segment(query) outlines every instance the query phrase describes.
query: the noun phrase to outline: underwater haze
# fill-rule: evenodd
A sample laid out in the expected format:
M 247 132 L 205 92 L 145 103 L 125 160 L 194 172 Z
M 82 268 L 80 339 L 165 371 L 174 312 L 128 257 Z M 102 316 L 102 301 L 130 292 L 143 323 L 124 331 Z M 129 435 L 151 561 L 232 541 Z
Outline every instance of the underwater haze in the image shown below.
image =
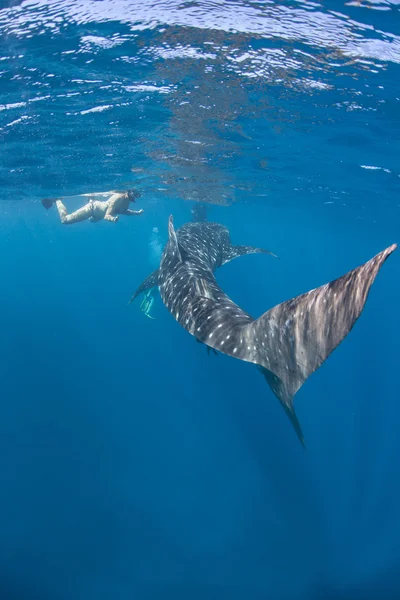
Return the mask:
M 256 318 L 275 305 L 343 275 L 400 239 L 400 0 L 192 0 L 4 0 L 0 2 L 0 312 L 2 319 L 0 342 L 0 600 L 398 600 L 400 596 L 400 409 L 399 405 L 400 253 L 398 249 L 379 272 L 362 315 L 350 334 L 296 395 L 295 408 L 306 440 L 304 451 L 281 405 L 255 367 L 222 354 L 214 355 L 179 326 L 157 296 L 148 319 L 139 300 L 127 306 L 134 289 L 157 267 L 168 236 L 168 216 L 173 215 L 176 229 L 191 219 L 194 203 L 205 203 L 209 220 L 228 226 L 233 243 L 264 247 L 279 255 L 280 261 L 265 255 L 244 256 L 216 272 L 219 285 L 240 307 Z M 112 222 L 61 224 L 56 207 L 45 210 L 42 198 L 63 197 L 69 211 L 80 207 L 90 193 L 131 188 L 141 191 L 134 209 L 144 208 L 144 215 Z

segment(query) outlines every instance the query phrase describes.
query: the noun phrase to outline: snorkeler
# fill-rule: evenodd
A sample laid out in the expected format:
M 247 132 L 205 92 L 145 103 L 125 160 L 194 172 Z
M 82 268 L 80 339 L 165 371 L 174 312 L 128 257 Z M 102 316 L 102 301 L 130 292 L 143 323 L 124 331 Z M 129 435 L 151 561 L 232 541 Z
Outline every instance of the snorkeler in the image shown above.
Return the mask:
M 191 208 L 192 220 L 194 222 L 203 222 L 207 221 L 207 209 L 205 205 L 203 204 L 196 204 Z
M 61 199 L 43 199 L 42 204 L 47 210 L 55 203 L 59 213 L 60 219 L 63 224 L 71 224 L 83 221 L 88 219 L 92 222 L 97 222 L 101 220 L 105 220 L 113 222 L 117 222 L 120 215 L 132 216 L 141 214 L 145 211 L 141 209 L 137 211 L 129 209 L 130 202 L 135 202 L 136 198 L 140 197 L 140 193 L 135 190 L 129 190 L 125 191 L 120 191 L 110 192 L 110 197 L 105 201 L 91 200 L 81 208 L 70 214 Z

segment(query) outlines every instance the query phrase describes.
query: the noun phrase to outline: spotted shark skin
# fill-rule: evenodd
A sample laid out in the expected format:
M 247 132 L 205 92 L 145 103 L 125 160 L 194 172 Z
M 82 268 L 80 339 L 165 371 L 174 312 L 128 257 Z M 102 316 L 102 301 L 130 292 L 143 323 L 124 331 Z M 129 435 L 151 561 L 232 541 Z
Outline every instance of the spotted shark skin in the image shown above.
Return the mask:
M 362 312 L 371 286 L 383 263 L 396 248 L 395 243 L 364 264 L 333 281 L 273 307 L 256 320 L 234 303 L 220 288 L 214 276 L 216 269 L 238 256 L 259 252 L 273 254 L 268 251 L 247 246 L 232 246 L 227 228 L 217 223 L 188 223 L 175 232 L 171 215 L 168 226 L 169 239 L 163 251 L 159 269 L 150 275 L 136 290 L 131 301 L 144 291 L 157 285 L 163 302 L 177 322 L 198 340 L 214 350 L 256 365 L 283 406 L 303 446 L 304 437 L 293 407 L 293 398 L 305 381 L 325 360 L 347 335 Z

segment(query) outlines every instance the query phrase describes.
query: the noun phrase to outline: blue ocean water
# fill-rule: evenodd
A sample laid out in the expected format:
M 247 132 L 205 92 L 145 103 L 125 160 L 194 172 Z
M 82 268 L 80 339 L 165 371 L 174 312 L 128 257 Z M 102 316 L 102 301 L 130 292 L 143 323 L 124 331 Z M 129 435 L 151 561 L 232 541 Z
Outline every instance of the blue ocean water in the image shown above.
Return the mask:
M 305 435 L 306 451 L 302 449 L 281 406 L 254 367 L 225 356 L 212 356 L 175 322 L 157 297 L 151 321 L 140 310 L 139 303 L 126 307 L 132 292 L 157 264 L 171 213 L 177 227 L 190 220 L 194 201 L 207 203 L 209 219 L 228 225 L 234 243 L 268 247 L 280 256 L 279 262 L 263 255 L 246 256 L 218 270 L 218 281 L 234 301 L 256 317 L 274 305 L 338 277 L 400 239 L 400 20 L 398 0 L 327 1 L 185 0 L 16 0 L 0 3 L 0 244 L 2 329 L 0 339 L 0 596 L 1 600 L 178 599 L 390 600 L 400 598 L 399 359 L 400 260 L 397 250 L 380 271 L 361 318 L 346 339 L 296 395 L 296 410 Z M 83 204 L 79 194 L 132 187 L 141 190 L 142 217 L 63 227 L 54 208 L 46 211 L 39 200 L 47 196 L 65 197 L 69 210 Z

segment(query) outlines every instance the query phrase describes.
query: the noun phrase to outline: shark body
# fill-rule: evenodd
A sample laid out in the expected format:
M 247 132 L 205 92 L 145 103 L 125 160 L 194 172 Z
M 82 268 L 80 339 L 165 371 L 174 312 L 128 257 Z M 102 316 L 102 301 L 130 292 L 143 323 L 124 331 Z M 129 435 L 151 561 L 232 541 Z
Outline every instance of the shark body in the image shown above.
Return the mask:
M 396 243 L 382 251 L 363 265 L 327 284 L 275 306 L 256 319 L 251 316 L 232 301 L 219 286 L 214 275 L 216 269 L 237 257 L 258 252 L 273 254 L 260 248 L 232 245 L 228 229 L 221 224 L 208 222 L 188 222 L 175 232 L 171 216 L 168 225 L 169 238 L 162 255 L 159 269 L 147 277 L 132 296 L 131 301 L 143 292 L 158 285 L 162 300 L 168 310 L 180 325 L 200 342 L 212 349 L 241 360 L 255 364 L 262 373 L 288 415 L 302 444 L 304 439 L 293 405 L 294 396 L 305 381 L 325 360 L 347 335 L 362 312 L 371 286 L 383 263 L 396 248 Z

